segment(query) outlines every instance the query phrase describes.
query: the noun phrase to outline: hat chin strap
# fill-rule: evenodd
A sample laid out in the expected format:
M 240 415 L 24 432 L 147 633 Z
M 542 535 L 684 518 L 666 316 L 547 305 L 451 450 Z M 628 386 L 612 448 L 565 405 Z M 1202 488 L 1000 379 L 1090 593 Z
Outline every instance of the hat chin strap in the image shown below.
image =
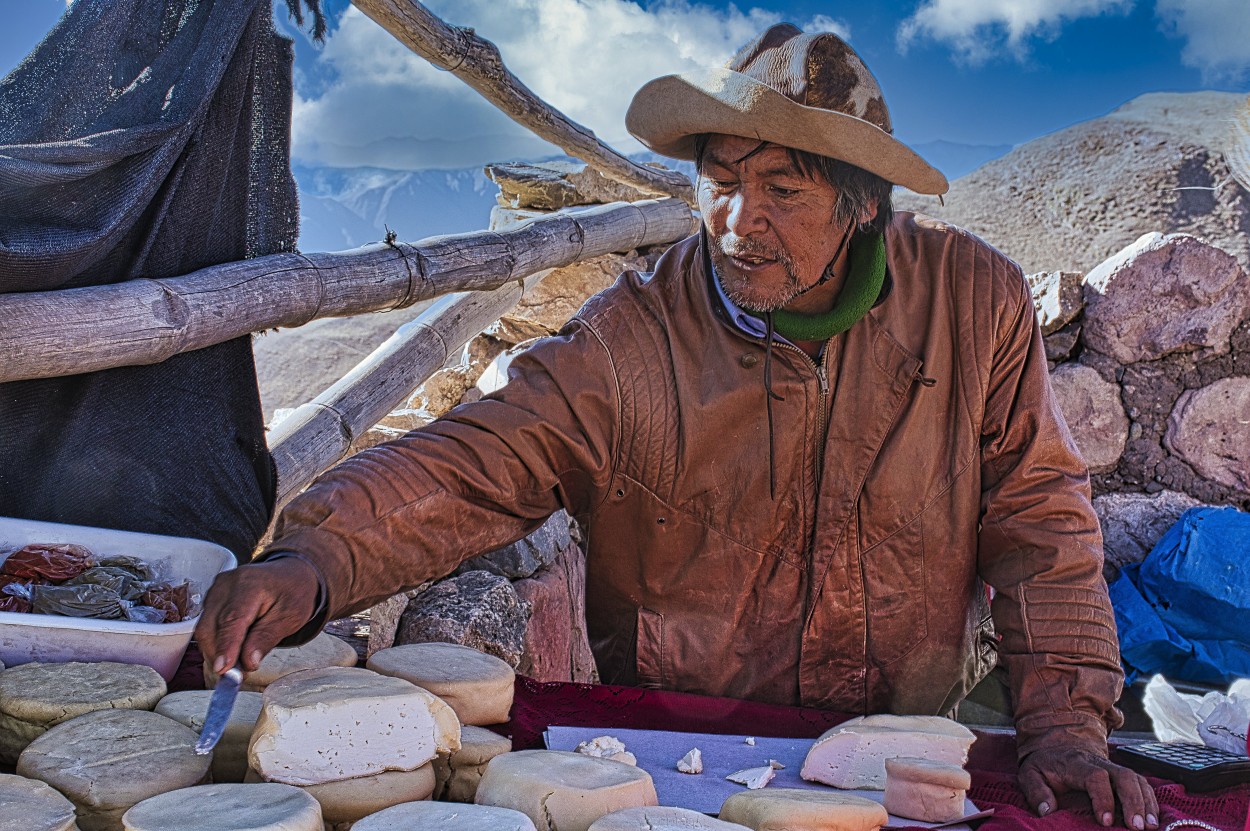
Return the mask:
M 855 224 L 854 218 L 852 218 L 839 244 L 838 248 L 830 262 L 816 283 L 799 293 L 800 296 L 828 282 L 833 278 L 835 266 L 849 242 L 854 234 Z

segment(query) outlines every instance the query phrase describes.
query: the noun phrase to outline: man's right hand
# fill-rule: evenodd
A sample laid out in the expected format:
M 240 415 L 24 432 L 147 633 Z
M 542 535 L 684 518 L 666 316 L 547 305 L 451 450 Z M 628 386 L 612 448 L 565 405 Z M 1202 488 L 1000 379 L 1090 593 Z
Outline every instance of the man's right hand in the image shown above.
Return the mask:
M 219 574 L 207 594 L 202 614 L 195 630 L 195 637 L 204 656 L 218 675 L 240 662 L 246 672 L 255 671 L 266 654 L 285 638 L 293 634 L 309 622 L 315 612 L 319 586 L 315 570 L 310 563 L 296 557 L 284 557 L 261 563 L 247 565 Z

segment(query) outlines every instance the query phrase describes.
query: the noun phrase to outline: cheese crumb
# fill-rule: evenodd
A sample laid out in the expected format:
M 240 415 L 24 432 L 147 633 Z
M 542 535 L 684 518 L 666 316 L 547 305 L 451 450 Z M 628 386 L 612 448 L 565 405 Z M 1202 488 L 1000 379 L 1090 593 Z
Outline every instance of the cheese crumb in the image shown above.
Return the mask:
M 726 776 L 727 780 L 744 785 L 751 790 L 762 789 L 776 776 L 772 765 L 766 766 L 742 770 Z
M 701 774 L 703 771 L 703 765 L 701 756 L 701 752 L 699 748 L 693 748 L 677 762 L 676 767 L 679 772 L 687 774 Z

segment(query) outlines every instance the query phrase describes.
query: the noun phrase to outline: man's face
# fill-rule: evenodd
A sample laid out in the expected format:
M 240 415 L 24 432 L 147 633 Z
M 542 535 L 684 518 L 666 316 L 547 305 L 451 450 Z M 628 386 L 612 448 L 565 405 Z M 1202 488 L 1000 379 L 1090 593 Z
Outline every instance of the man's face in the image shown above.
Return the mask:
M 710 255 L 726 293 L 738 306 L 760 312 L 782 308 L 803 291 L 816 284 L 835 255 L 850 223 L 835 221 L 836 190 L 821 177 L 809 178 L 793 164 L 786 149 L 776 145 L 761 146 L 758 140 L 716 134 L 709 139 L 702 163 L 698 192 L 699 206 L 711 240 Z

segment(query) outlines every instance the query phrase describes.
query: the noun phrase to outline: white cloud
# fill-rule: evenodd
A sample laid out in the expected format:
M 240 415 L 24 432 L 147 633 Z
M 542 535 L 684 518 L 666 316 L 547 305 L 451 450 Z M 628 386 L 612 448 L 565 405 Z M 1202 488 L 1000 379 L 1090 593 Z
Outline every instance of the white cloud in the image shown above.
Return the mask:
M 1235 80 L 1245 76 L 1250 69 L 1250 3 L 1245 0 L 1158 0 L 1155 11 L 1166 27 L 1183 38 L 1182 61 L 1185 65 L 1199 69 L 1208 81 L 1230 78 Z
M 918 39 L 927 38 L 947 44 L 963 59 L 975 64 L 982 63 L 1005 49 L 1019 58 L 1026 54 L 1028 40 L 1033 37 L 1054 38 L 1065 22 L 1091 16 L 1125 12 L 1132 8 L 1134 0 L 924 0 L 916 12 L 899 26 L 897 40 L 903 51 Z M 1175 0 L 1183 4 L 1189 0 Z
M 469 26 L 498 46 L 507 66 L 536 94 L 619 149 L 629 153 L 642 148 L 624 131 L 623 116 L 633 92 L 653 77 L 723 63 L 736 49 L 782 17 L 762 10 L 715 9 L 683 0 L 662 0 L 645 9 L 630 0 L 429 0 L 426 5 L 450 23 Z M 400 169 L 468 166 L 480 163 L 553 154 L 559 152 L 514 123 L 450 73 L 436 70 L 351 6 L 327 41 L 319 57 L 334 80 L 313 94 L 297 88 L 293 124 L 293 156 L 307 165 L 372 166 Z M 849 38 L 846 25 L 822 14 L 808 21 L 794 21 L 807 30 L 832 29 Z

